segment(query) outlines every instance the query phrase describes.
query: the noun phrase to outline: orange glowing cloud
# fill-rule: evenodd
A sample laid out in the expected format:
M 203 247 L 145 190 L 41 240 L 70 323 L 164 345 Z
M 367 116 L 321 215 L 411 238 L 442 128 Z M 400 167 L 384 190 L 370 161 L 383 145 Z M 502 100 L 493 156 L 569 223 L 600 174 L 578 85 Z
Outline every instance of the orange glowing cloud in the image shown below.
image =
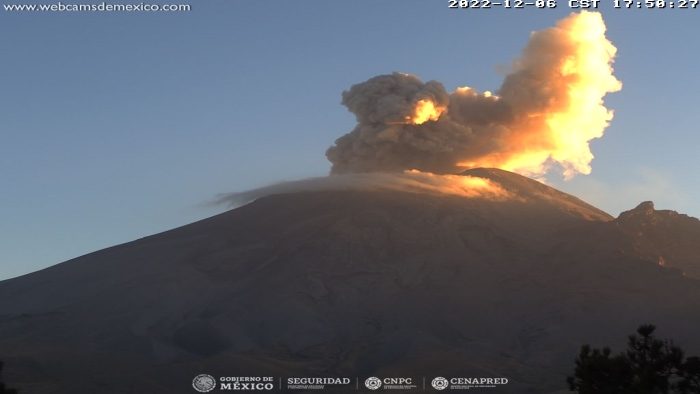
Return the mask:
M 617 50 L 605 36 L 605 25 L 599 13 L 585 11 L 559 20 L 555 26 L 532 34 L 520 57 L 513 62 L 500 89 L 493 94 L 462 86 L 450 94 L 436 81 L 422 82 L 418 77 L 400 73 L 379 76 L 354 86 L 343 94 L 343 104 L 356 115 L 358 123 L 353 131 L 339 138 L 326 154 L 332 165 L 332 173 L 395 172 L 412 169 L 433 173 L 450 174 L 474 167 L 495 167 L 531 176 L 540 176 L 556 166 L 567 179 L 578 173 L 589 174 L 593 157 L 588 143 L 602 136 L 614 114 L 604 106 L 603 97 L 608 93 L 618 91 L 622 85 L 613 75 L 612 63 Z
M 442 112 L 443 112 L 447 109 L 444 107 L 436 107 L 432 101 L 423 99 L 424 100 L 420 100 L 416 103 L 415 110 L 413 116 L 409 116 L 407 120 L 414 124 L 420 125 L 428 121 L 433 121 L 438 120 Z

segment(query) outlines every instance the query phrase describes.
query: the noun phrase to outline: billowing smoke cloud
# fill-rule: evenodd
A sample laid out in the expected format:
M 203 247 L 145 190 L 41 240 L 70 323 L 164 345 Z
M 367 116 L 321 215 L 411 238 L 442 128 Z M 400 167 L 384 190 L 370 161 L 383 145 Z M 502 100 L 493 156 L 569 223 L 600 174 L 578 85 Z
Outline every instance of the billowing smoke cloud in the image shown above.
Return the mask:
M 418 77 L 400 73 L 378 76 L 353 86 L 342 95 L 342 103 L 356 115 L 358 124 L 353 131 L 339 138 L 326 154 L 332 165 L 331 176 L 281 183 L 248 191 L 223 195 L 215 202 L 237 206 L 270 194 L 331 190 L 387 190 L 419 193 L 456 195 L 473 198 L 502 199 L 518 198 L 505 190 L 496 182 L 476 177 L 452 175 L 474 167 L 495 167 L 531 176 L 543 176 L 556 162 L 567 178 L 579 173 L 590 173 L 591 154 L 588 141 L 601 137 L 613 115 L 602 105 L 605 94 L 619 90 L 622 84 L 612 75 L 612 62 L 617 49 L 605 38 L 605 25 L 599 13 L 583 12 L 560 20 L 555 27 L 533 33 L 521 57 L 514 62 L 501 87 L 494 95 L 464 87 L 450 93 L 437 81 L 422 82 Z
M 602 105 L 604 94 L 620 90 L 621 84 L 612 74 L 612 62 L 617 49 L 605 37 L 605 25 L 599 13 L 585 11 L 560 20 L 555 27 L 533 33 L 521 57 L 514 62 L 500 89 L 493 95 L 465 87 L 448 94 L 442 84 L 435 81 L 423 82 L 416 76 L 398 73 L 374 77 L 343 92 L 342 103 L 356 115 L 358 123 L 354 130 L 338 139 L 326 154 L 332 165 L 331 173 L 399 172 L 413 169 L 441 174 L 452 174 L 474 167 L 495 167 L 531 176 L 544 174 L 554 163 L 558 163 L 567 179 L 578 173 L 588 174 L 593 156 L 589 147 L 589 140 L 600 137 L 614 115 Z
M 219 197 L 213 204 L 227 204 L 233 206 L 238 206 L 267 195 L 311 191 L 340 190 L 387 190 L 405 192 L 431 194 L 448 194 L 476 198 L 487 198 L 491 200 L 506 199 L 513 197 L 510 193 L 503 189 L 495 182 L 482 178 L 468 176 L 450 175 L 437 175 L 413 170 L 395 174 L 383 173 L 368 173 L 333 175 L 325 177 L 310 178 L 296 181 L 284 182 L 248 191 L 226 194 Z

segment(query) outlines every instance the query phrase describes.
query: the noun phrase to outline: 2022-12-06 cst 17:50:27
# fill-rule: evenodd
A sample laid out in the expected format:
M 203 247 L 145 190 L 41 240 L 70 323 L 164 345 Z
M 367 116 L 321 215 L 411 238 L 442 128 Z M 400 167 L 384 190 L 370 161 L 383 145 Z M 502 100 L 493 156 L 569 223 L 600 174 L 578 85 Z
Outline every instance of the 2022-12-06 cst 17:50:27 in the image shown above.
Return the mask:
M 700 0 L 643 0 L 639 1 L 633 0 L 613 0 L 614 8 L 671 8 L 671 9 L 676 8 L 680 9 L 697 8 Z
M 557 7 L 557 0 L 538 0 L 534 1 L 518 0 L 504 0 L 500 1 L 484 0 L 448 0 L 448 8 L 460 9 L 488 9 L 497 7 L 518 9 L 527 7 L 546 8 L 552 9 Z M 613 6 L 615 9 L 634 8 L 645 8 L 694 9 L 698 7 L 699 0 L 613 0 Z M 601 0 L 567 0 L 565 5 L 571 8 L 583 8 L 581 9 L 597 8 Z
M 491 8 L 495 7 L 512 8 L 523 8 L 527 7 L 546 8 L 556 8 L 557 4 L 556 0 L 537 0 L 533 1 L 519 0 L 504 0 L 500 1 L 482 0 L 448 0 L 449 3 L 448 8 Z

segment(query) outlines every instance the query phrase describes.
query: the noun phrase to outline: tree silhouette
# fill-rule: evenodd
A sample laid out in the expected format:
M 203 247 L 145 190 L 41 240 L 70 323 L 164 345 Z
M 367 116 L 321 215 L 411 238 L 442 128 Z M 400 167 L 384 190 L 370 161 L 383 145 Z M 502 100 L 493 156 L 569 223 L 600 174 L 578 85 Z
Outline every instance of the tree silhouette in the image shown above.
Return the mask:
M 0 382 L 0 394 L 17 394 L 18 392 L 16 389 L 8 388 L 5 385 L 1 380 Z M 4 364 L 1 360 L 0 363 L 0 377 L 1 375 Z
M 574 376 L 566 377 L 570 390 L 585 394 L 666 394 L 670 393 L 685 394 L 700 394 L 700 357 L 685 357 L 684 352 L 671 341 L 658 339 L 652 336 L 656 327 L 652 325 L 641 325 L 635 334 L 628 337 L 628 350 L 613 356 L 609 347 L 605 347 L 601 350 L 592 348 L 588 345 L 582 346 L 579 356 L 575 361 Z

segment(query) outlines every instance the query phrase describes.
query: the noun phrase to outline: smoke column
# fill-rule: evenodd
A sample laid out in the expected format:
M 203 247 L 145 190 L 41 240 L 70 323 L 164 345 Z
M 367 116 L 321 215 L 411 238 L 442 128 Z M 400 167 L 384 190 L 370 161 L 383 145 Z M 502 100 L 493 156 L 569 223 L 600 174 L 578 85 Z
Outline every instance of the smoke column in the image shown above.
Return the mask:
M 465 87 L 448 94 L 443 85 L 436 81 L 423 82 L 416 76 L 399 73 L 378 76 L 353 86 L 342 94 L 342 104 L 355 114 L 358 123 L 354 130 L 338 139 L 325 153 L 332 165 L 331 173 L 400 172 L 413 169 L 438 174 L 455 174 L 472 167 L 494 167 L 531 176 L 544 175 L 556 162 L 567 179 L 578 173 L 589 174 L 593 157 L 588 142 L 602 136 L 614 114 L 602 105 L 605 94 L 620 90 L 621 84 L 612 74 L 612 62 L 617 49 L 605 37 L 605 25 L 599 13 L 585 11 L 559 20 L 554 27 L 533 33 L 520 58 L 514 61 L 500 88 L 495 95 Z

